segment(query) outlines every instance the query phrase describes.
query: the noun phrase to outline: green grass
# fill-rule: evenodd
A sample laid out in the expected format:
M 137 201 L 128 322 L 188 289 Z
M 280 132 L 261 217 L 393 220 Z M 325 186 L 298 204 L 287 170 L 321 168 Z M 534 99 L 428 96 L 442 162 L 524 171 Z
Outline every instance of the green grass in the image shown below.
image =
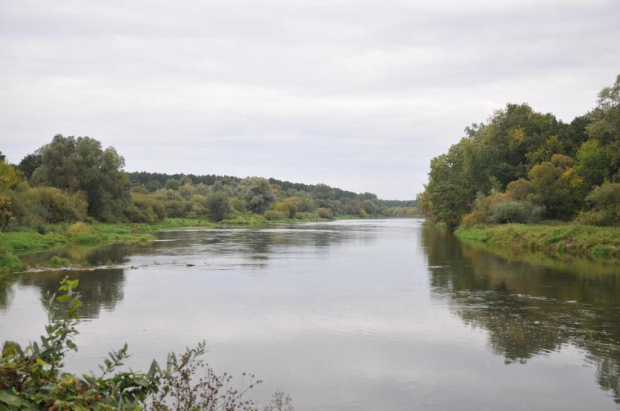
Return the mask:
M 33 229 L 0 233 L 0 245 L 4 244 L 0 249 L 0 272 L 11 273 L 24 270 L 26 266 L 17 256 L 31 252 L 38 251 L 60 246 L 96 247 L 114 243 L 148 243 L 155 239 L 154 233 L 161 230 L 193 227 L 216 228 L 255 227 L 278 223 L 287 223 L 321 221 L 330 221 L 322 218 L 267 220 L 264 216 L 248 213 L 244 213 L 217 223 L 204 219 L 168 218 L 156 223 L 129 223 L 109 224 L 96 222 L 91 224 L 80 222 L 71 225 L 63 224 L 40 226 L 37 232 Z M 64 261 L 50 261 L 51 266 L 57 267 L 69 265 Z M 338 216 L 333 219 L 345 219 L 358 218 L 352 216 Z
M 460 228 L 455 231 L 455 235 L 461 239 L 502 246 L 555 253 L 581 255 L 599 259 L 605 259 L 620 258 L 620 228 L 612 227 L 598 227 L 573 224 L 553 225 L 542 224 L 538 225 L 510 224 L 503 225 L 482 225 L 466 228 Z

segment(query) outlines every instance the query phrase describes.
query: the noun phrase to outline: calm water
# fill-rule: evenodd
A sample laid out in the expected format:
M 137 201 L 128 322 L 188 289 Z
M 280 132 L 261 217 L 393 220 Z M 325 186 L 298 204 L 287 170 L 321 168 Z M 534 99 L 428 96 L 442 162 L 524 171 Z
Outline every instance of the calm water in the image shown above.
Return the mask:
M 159 241 L 147 246 L 116 246 L 101 250 L 68 249 L 59 253 L 76 261 L 86 260 L 96 264 L 113 264 L 111 269 L 71 273 L 78 278 L 85 303 L 77 343 L 81 350 L 67 362 L 73 371 L 95 370 L 108 350 L 127 342 L 133 355 L 128 365 L 145 371 L 154 357 L 163 362 L 167 353 L 206 339 L 210 350 L 205 358 L 217 371 L 238 374 L 249 370 L 265 381 L 251 396 L 264 404 L 275 389 L 290 393 L 298 410 L 620 410 L 620 270 L 613 266 L 593 265 L 583 261 L 559 262 L 532 255 L 516 256 L 500 250 L 489 251 L 459 242 L 445 232 L 423 227 L 418 220 L 375 220 L 300 224 L 252 230 L 182 230 L 159 233 Z M 55 289 L 64 272 L 31 273 L 0 293 L 0 340 L 11 339 L 24 343 L 40 335 L 46 318 L 39 300 L 43 292 Z M 32 258 L 48 260 L 49 252 Z

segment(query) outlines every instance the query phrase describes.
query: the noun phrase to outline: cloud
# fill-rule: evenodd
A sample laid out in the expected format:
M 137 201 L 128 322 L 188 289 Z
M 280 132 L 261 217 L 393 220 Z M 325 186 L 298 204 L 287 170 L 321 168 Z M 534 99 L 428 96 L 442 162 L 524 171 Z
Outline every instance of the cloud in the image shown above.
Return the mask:
M 430 159 L 458 141 L 466 125 L 484 120 L 508 102 L 528 102 L 538 111 L 553 112 L 566 122 L 594 107 L 597 90 L 612 83 L 620 63 L 619 3 L 613 1 L 479 2 L 345 1 L 255 1 L 168 1 L 65 2 L 7 1 L 0 6 L 0 69 L 1 149 L 13 163 L 52 139 L 53 134 L 88 135 L 116 147 L 132 170 L 262 175 L 308 183 L 323 182 L 350 190 L 375 192 L 383 198 L 411 198 L 422 189 Z

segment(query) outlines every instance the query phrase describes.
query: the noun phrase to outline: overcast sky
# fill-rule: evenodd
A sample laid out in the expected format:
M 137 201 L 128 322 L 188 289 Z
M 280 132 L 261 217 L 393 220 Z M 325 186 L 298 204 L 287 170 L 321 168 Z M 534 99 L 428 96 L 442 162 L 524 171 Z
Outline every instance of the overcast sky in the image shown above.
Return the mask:
M 537 111 L 550 112 L 567 122 L 593 108 L 600 88 L 612 85 L 620 69 L 620 0 L 545 0 L 321 1 L 268 0 L 134 1 L 50 1 L 0 0 L 0 149 L 13 164 L 51 140 L 55 134 L 93 137 L 114 148 L 126 159 L 126 170 L 271 177 L 303 183 L 323 183 L 358 192 L 370 191 L 389 199 L 412 199 L 426 181 L 431 158 L 442 153 L 462 137 L 465 126 L 485 120 L 506 104 L 527 102 Z

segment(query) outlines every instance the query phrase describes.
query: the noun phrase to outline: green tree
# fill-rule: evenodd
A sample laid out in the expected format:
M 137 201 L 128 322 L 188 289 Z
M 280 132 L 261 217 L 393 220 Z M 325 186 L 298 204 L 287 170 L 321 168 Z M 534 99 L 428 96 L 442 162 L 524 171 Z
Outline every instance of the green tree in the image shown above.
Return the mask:
M 19 180 L 12 165 L 0 162 L 0 188 L 5 189 L 11 189 L 17 184 Z
M 599 187 L 595 187 L 593 191 L 586 197 L 586 201 L 591 205 L 591 210 L 580 215 L 579 219 L 582 223 L 596 225 L 620 225 L 620 183 L 604 183 Z
M 275 197 L 269 181 L 263 178 L 255 177 L 251 177 L 243 180 L 239 185 L 240 197 L 246 201 L 248 210 L 258 214 L 261 214 L 270 207 L 275 200 Z
M 41 155 L 41 164 L 34 172 L 32 176 L 32 182 L 37 185 L 44 185 L 56 187 L 71 193 L 82 191 L 86 194 L 89 215 L 99 220 L 109 222 L 117 221 L 123 217 L 123 212 L 130 202 L 129 189 L 129 181 L 122 169 L 124 165 L 124 159 L 111 147 L 103 150 L 100 142 L 89 137 L 65 137 L 57 135 L 50 144 L 42 147 L 39 151 Z
M 603 183 L 610 175 L 610 167 L 609 154 L 604 147 L 601 146 L 598 140 L 593 139 L 587 141 L 582 144 L 577 153 L 577 163 L 576 170 L 585 180 L 586 184 L 590 187 L 597 186 Z
M 209 214 L 212 219 L 217 222 L 222 221 L 231 210 L 230 202 L 230 198 L 223 192 L 215 192 L 208 195 L 206 201 L 206 206 Z
M 32 175 L 37 168 L 41 166 L 42 162 L 42 157 L 39 151 L 35 152 L 36 153 L 26 155 L 20 162 L 17 167 L 20 171 L 24 173 L 24 176 L 29 180 L 32 176 Z
M 584 181 L 573 168 L 568 166 L 572 163 L 566 159 L 565 156 L 553 156 L 552 162 L 544 162 L 533 167 L 529 174 L 534 192 L 529 198 L 535 203 L 545 208 L 544 215 L 545 219 L 565 220 L 569 220 L 573 218 L 577 212 L 583 206 L 584 190 Z

